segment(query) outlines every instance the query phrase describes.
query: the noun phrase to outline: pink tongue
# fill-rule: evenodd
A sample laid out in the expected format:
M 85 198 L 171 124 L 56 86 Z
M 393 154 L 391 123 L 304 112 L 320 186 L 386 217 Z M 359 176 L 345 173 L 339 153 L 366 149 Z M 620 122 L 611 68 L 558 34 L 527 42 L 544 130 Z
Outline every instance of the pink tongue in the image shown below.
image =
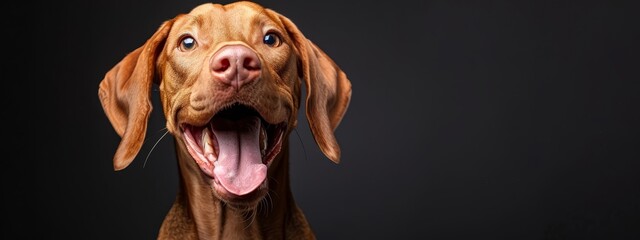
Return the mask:
M 259 142 L 259 136 L 261 125 L 259 118 L 254 116 L 250 116 L 234 120 L 223 118 L 215 119 L 212 124 L 212 129 L 217 139 L 219 146 L 218 160 L 214 164 L 214 176 L 223 187 L 229 192 L 240 196 L 251 192 L 259 186 L 264 180 L 266 176 L 267 169 L 266 165 L 262 163 L 262 159 Z

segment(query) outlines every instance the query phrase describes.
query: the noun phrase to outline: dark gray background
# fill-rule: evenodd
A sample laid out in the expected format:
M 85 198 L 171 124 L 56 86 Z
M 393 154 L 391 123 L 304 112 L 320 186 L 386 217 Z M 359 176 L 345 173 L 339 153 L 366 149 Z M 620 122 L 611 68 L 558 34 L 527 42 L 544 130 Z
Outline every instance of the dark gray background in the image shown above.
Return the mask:
M 639 31 L 637 3 L 604 1 L 397 1 L 378 3 L 367 1 L 263 1 L 259 2 L 290 18 L 346 72 L 353 85 L 353 100 L 336 134 L 342 149 L 342 163 L 335 165 L 320 153 L 303 118 L 291 142 L 291 166 L 292 192 L 320 239 L 627 239 L 640 237 L 640 132 L 638 54 Z M 159 105 L 155 105 L 146 141 L 138 157 L 125 171 L 113 172 L 111 160 L 119 139 L 102 111 L 96 90 L 105 73 L 129 52 L 142 44 L 162 22 L 195 7 L 200 1 L 51 1 L 6 7 L 4 18 L 4 91 L 5 147 L 3 183 L 3 234 L 17 234 L 26 238 L 69 239 L 153 239 L 177 191 L 177 175 L 171 136 L 161 139 L 164 122 Z

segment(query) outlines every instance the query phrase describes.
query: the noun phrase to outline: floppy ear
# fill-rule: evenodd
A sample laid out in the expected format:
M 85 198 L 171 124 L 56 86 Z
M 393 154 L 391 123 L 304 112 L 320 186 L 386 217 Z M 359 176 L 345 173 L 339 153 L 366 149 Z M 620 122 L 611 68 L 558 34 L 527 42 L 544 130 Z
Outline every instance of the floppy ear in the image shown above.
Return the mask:
M 292 21 L 279 14 L 280 19 L 288 32 L 300 57 L 301 77 L 305 81 L 307 95 L 306 98 L 306 113 L 308 121 L 316 142 L 324 154 L 335 163 L 339 163 L 340 159 L 340 148 L 334 135 L 334 132 L 342 119 L 348 107 L 351 96 L 351 84 L 346 75 L 335 63 L 335 62 L 313 43 L 305 37 Z
M 98 94 L 104 111 L 121 140 L 113 159 L 114 169 L 119 170 L 126 168 L 137 155 L 144 141 L 149 114 L 152 109 L 150 98 L 150 92 L 153 82 L 156 60 L 171 28 L 173 21 L 166 21 L 161 26 L 145 44 L 127 55 L 105 75 L 104 79 L 100 82 Z

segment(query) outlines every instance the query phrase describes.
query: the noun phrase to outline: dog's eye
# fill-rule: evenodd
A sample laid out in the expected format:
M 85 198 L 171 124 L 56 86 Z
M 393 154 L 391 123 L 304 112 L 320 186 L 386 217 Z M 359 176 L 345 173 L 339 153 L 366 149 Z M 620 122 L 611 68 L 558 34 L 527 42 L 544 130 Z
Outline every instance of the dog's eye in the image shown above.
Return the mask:
M 278 35 L 274 33 L 267 33 L 263 38 L 263 43 L 264 43 L 269 46 L 274 47 L 276 47 L 280 45 L 281 41 Z
M 196 46 L 196 42 L 194 38 L 189 36 L 185 36 L 187 37 L 182 38 L 179 49 L 183 51 L 191 50 Z

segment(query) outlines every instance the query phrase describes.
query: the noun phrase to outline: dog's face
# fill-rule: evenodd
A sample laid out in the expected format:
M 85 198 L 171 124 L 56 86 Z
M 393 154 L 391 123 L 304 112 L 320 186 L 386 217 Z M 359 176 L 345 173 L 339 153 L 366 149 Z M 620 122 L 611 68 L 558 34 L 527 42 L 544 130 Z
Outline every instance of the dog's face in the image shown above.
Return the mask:
M 267 169 L 281 149 L 283 141 L 283 135 L 289 131 L 297 112 L 299 90 L 297 61 L 291 40 L 277 16 L 250 5 L 232 5 L 225 8 L 219 5 L 204 5 L 174 20 L 157 66 L 161 75 L 160 92 L 168 130 L 177 137 L 181 139 L 218 197 L 229 201 L 252 198 L 265 192 Z
M 301 78 L 307 87 L 307 118 L 317 143 L 326 156 L 335 162 L 339 161 L 340 151 L 333 133 L 346 111 L 351 95 L 351 85 L 346 76 L 329 57 L 306 38 L 289 19 L 271 10 L 250 2 L 240 2 L 226 5 L 210 4 L 200 5 L 187 14 L 182 14 L 164 23 L 145 44 L 128 55 L 107 73 L 100 85 L 99 96 L 106 114 L 122 140 L 114 158 L 115 170 L 124 169 L 135 157 L 140 149 L 146 130 L 146 124 L 151 107 L 149 99 L 150 89 L 154 82 L 159 85 L 162 106 L 167 122 L 167 129 L 177 140 L 177 151 L 188 152 L 190 157 L 187 166 L 193 166 L 213 190 L 216 197 L 231 203 L 254 203 L 263 197 L 268 188 L 266 179 L 288 135 L 295 126 L 300 99 Z

